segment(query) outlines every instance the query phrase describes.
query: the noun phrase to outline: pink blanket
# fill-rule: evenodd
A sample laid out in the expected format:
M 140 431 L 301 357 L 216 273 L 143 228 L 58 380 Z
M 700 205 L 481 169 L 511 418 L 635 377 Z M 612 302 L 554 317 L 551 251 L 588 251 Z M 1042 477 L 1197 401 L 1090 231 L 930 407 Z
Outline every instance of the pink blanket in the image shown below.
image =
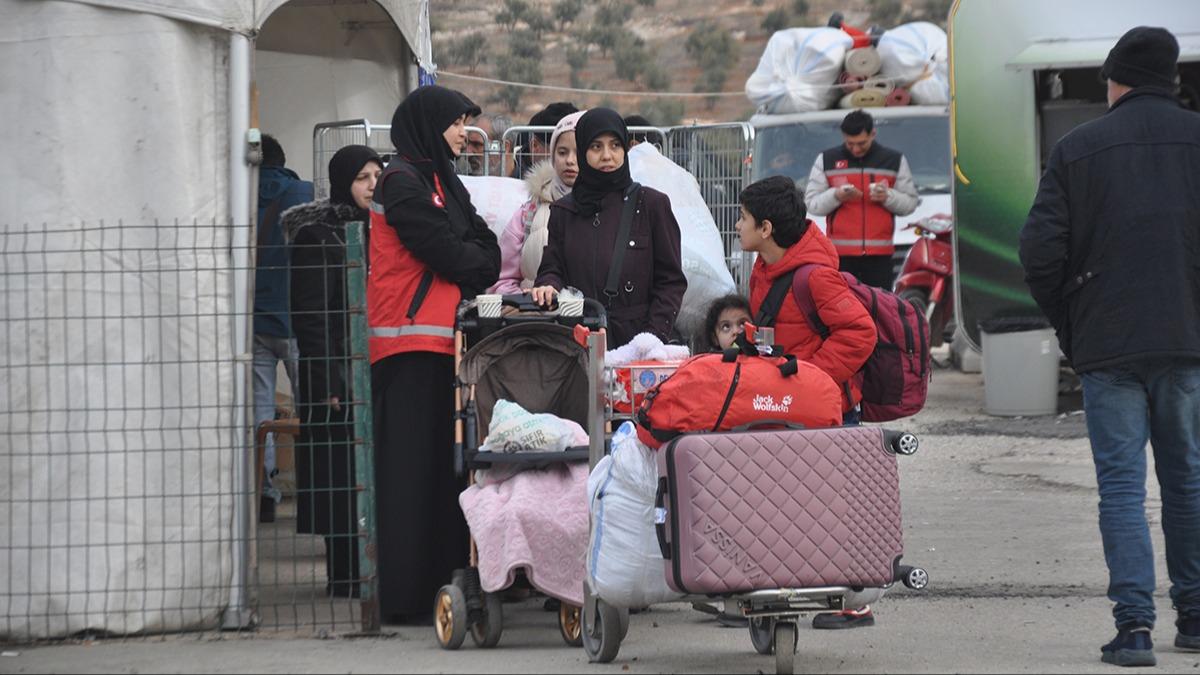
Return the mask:
M 585 560 L 589 531 L 586 488 L 589 469 L 585 462 L 522 472 L 500 483 L 486 486 L 472 485 L 460 495 L 459 501 L 478 548 L 480 576 L 484 592 L 496 592 L 512 585 L 517 570 L 522 569 L 533 586 L 542 593 L 577 606 L 582 605 Z

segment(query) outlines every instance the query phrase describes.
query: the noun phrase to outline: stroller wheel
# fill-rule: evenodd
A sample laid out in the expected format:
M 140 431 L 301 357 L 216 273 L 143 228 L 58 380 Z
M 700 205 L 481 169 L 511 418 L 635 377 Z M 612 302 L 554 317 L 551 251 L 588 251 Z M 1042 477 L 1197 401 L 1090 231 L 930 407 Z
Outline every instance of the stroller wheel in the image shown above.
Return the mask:
M 467 612 L 465 596 L 460 588 L 452 584 L 441 587 L 436 595 L 434 613 L 434 627 L 436 636 L 441 648 L 448 650 L 457 650 L 462 644 L 466 635 Z
M 603 600 L 597 599 L 595 603 L 596 608 L 594 612 L 583 612 L 582 633 L 583 645 L 591 663 L 608 663 L 615 659 L 619 650 L 621 641 L 620 630 L 620 614 L 617 609 Z
M 774 633 L 775 621 L 770 617 L 755 617 L 750 619 L 749 624 L 749 631 L 752 644 L 757 653 L 764 655 L 771 655 L 774 651 Z
M 565 643 L 572 647 L 583 647 L 582 626 L 582 608 L 566 603 L 561 603 L 559 610 L 559 623 L 560 633 Z
M 628 633 L 630 625 L 630 612 L 626 609 L 618 609 L 618 618 L 620 630 L 620 640 L 623 642 Z
M 503 615 L 502 600 L 499 594 L 493 593 L 483 593 L 484 610 L 480 619 L 471 626 L 471 635 L 474 642 L 479 648 L 493 648 L 498 644 L 502 635 L 503 625 Z
M 797 628 L 795 623 L 790 621 L 780 621 L 775 624 L 774 634 L 775 640 L 776 671 L 778 675 L 791 675 L 794 671 L 794 662 L 797 640 Z

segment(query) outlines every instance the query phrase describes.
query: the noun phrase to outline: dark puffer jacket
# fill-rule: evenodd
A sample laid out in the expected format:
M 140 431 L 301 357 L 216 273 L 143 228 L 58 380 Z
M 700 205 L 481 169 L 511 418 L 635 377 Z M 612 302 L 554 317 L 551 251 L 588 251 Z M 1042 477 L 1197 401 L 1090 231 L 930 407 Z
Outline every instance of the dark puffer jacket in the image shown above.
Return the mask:
M 608 309 L 609 348 L 620 347 L 641 332 L 651 333 L 666 341 L 671 338 L 687 284 L 682 268 L 680 231 L 667 195 L 644 186 L 639 189 L 639 203 L 632 224 L 626 253 L 622 266 L 619 293 Z M 552 204 L 548 226 L 549 236 L 535 285 L 551 285 L 558 289 L 571 285 L 588 297 L 605 303 L 603 291 L 608 277 L 623 208 L 622 194 L 614 191 L 603 198 L 600 212 L 593 218 L 581 215 L 572 195 L 568 194 Z
M 1078 372 L 1114 366 L 1124 362 L 1157 357 L 1200 359 L 1200 115 L 1184 109 L 1165 91 L 1147 87 L 1128 92 L 1101 118 L 1083 125 L 1066 135 L 1053 149 L 1035 201 L 1021 235 L 1020 254 L 1032 295 L 1057 331 L 1064 351 Z
M 352 443 L 352 414 L 353 386 L 351 379 L 349 305 L 346 284 L 346 222 L 365 222 L 366 211 L 324 200 L 300 205 L 285 211 L 281 219 L 290 244 L 291 263 L 290 286 L 291 316 L 300 354 L 298 412 L 302 423 L 296 448 L 297 506 L 297 532 L 323 534 L 355 533 L 356 493 L 353 488 L 356 477 Z M 337 407 L 328 404 L 332 396 L 340 399 Z

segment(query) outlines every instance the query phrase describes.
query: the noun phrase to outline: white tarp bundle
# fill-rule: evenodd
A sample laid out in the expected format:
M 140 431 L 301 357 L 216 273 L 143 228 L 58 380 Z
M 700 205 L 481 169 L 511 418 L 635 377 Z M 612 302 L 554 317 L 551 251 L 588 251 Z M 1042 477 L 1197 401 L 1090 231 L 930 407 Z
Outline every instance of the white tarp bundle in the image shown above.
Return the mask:
M 246 458 L 247 432 L 237 413 L 245 369 L 239 363 L 236 308 L 246 298 L 250 269 L 239 268 L 230 217 L 231 191 L 251 192 L 253 185 L 230 185 L 231 161 L 244 154 L 244 138 L 231 138 L 231 33 L 253 35 L 284 0 L 152 0 L 134 1 L 0 0 L 0 145 L 11 160 L 0 164 L 0 259 L 6 280 L 0 294 L 5 339 L 0 367 L 0 463 L 0 524 L 0 638 L 15 640 L 61 637 L 85 630 L 120 633 L 155 632 L 214 627 L 230 605 L 238 564 L 234 507 L 242 488 L 235 481 L 235 465 Z M 426 0 L 380 0 L 380 5 L 405 33 L 428 35 L 417 10 Z M 291 149 L 290 165 L 310 166 L 312 124 L 330 117 L 318 110 L 290 121 L 305 144 Z M 343 76 L 346 57 L 318 49 L 311 52 L 335 66 L 306 93 L 328 101 L 329 80 Z M 344 21 L 301 36 L 317 44 L 341 44 Z M 400 72 L 400 56 L 393 50 L 381 72 Z M 334 11 L 300 2 L 287 11 Z M 428 45 L 409 44 L 428 61 Z M 264 104 L 263 127 L 272 119 Z
M 726 263 L 722 241 L 712 214 L 704 200 L 695 177 L 663 155 L 650 143 L 641 143 L 629 152 L 630 169 L 633 180 L 664 193 L 670 198 L 671 208 L 681 230 L 682 265 L 688 284 L 675 325 L 686 338 L 702 331 L 704 318 L 712 300 L 736 291 L 736 286 Z
M 464 176 L 459 177 L 471 196 L 471 201 L 477 212 L 487 223 L 491 231 L 499 238 L 516 212 L 529 198 L 528 188 L 523 180 L 505 177 L 487 176 Z
M 756 68 L 745 84 L 746 96 L 765 113 L 776 114 L 807 112 L 828 109 L 842 93 L 835 85 L 841 73 L 846 55 L 853 45 L 853 38 L 840 29 L 824 27 L 820 28 L 795 28 L 778 31 L 771 36 Z
M 912 22 L 889 30 L 879 39 L 878 50 L 881 60 L 881 75 L 900 86 L 908 88 L 914 103 L 918 105 L 945 105 L 949 103 L 948 41 L 946 33 L 939 27 L 929 22 Z

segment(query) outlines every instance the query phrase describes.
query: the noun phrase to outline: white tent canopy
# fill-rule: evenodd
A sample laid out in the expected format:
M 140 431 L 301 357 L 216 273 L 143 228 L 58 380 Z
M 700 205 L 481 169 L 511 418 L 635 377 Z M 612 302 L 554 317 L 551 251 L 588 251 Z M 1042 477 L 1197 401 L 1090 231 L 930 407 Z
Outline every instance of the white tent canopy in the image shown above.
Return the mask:
M 160 16 L 248 35 L 258 31 L 275 11 L 286 4 L 287 0 L 67 0 L 98 6 Z M 386 11 L 404 36 L 423 65 L 431 64 L 430 44 L 428 37 L 428 0 L 377 0 L 379 5 Z M 318 0 L 314 2 L 293 3 L 303 6 L 339 6 L 350 7 L 363 4 L 363 0 Z
M 258 87 L 258 124 L 289 146 L 289 166 L 310 167 L 312 125 L 332 119 L 388 115 L 415 80 L 414 58 L 430 66 L 426 0 L 0 0 L 0 144 L 10 161 L 0 163 L 0 258 L 6 282 L 0 290 L 0 314 L 5 325 L 0 368 L 0 463 L 12 468 L 0 474 L 0 528 L 8 528 L 0 559 L 0 638 L 29 639 L 66 636 L 84 630 L 137 633 L 244 624 L 249 603 L 245 568 L 247 462 L 245 363 L 254 177 L 244 145 L 255 114 L 253 87 Z

